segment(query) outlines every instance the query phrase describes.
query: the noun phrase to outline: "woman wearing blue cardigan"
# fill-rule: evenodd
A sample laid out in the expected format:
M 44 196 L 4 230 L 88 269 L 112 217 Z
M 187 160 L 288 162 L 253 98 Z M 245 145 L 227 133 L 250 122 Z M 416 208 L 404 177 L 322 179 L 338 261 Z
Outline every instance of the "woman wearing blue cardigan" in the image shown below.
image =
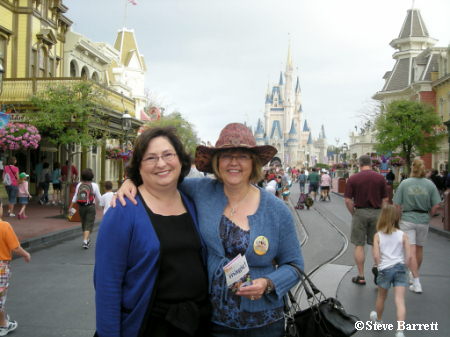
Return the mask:
M 128 174 L 138 187 L 137 206 L 131 205 L 109 209 L 101 223 L 96 245 L 96 261 L 94 275 L 94 280 L 96 291 L 96 307 L 97 337 L 135 337 L 139 336 L 170 337 L 207 336 L 210 332 L 210 304 L 208 298 L 208 284 L 206 268 L 206 249 L 199 232 L 196 212 L 193 202 L 177 188 L 189 171 L 191 166 L 190 158 L 172 129 L 166 128 L 155 128 L 144 131 L 138 138 L 135 144 L 133 157 L 129 166 Z
M 277 153 L 273 146 L 256 146 L 255 139 L 250 130 L 243 124 L 233 123 L 226 126 L 221 133 L 215 147 L 197 146 L 195 162 L 198 171 L 213 173 L 217 179 L 203 178 L 186 179 L 179 188 L 195 201 L 198 212 L 200 232 L 207 247 L 208 256 L 207 260 L 209 287 L 209 296 L 212 306 L 212 336 L 216 337 L 245 335 L 252 337 L 282 337 L 284 329 L 283 297 L 291 287 L 299 281 L 299 276 L 291 264 L 304 268 L 301 250 L 292 216 L 284 202 L 253 184 L 261 179 L 262 167 Z M 247 285 L 238 287 L 237 291 L 227 286 L 224 267 L 239 254 L 245 256 L 248 265 L 251 282 Z M 133 201 L 136 188 L 127 180 L 121 190 Z

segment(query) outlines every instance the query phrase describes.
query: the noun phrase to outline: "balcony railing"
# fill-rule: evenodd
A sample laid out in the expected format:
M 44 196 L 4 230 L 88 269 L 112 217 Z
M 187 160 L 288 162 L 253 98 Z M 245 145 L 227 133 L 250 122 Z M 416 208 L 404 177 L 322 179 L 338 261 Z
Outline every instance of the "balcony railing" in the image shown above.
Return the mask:
M 59 85 L 69 85 L 78 83 L 85 80 L 79 78 L 8 78 L 3 80 L 3 89 L 0 98 L 0 104 L 16 104 L 29 102 L 31 97 L 37 93 L 42 92 L 48 89 L 48 87 Z M 130 115 L 135 116 L 135 107 L 134 100 L 123 96 L 119 93 L 111 89 L 96 82 L 92 82 L 94 86 L 94 90 L 101 92 L 104 96 L 104 100 L 102 100 L 102 105 L 119 112 L 128 111 Z

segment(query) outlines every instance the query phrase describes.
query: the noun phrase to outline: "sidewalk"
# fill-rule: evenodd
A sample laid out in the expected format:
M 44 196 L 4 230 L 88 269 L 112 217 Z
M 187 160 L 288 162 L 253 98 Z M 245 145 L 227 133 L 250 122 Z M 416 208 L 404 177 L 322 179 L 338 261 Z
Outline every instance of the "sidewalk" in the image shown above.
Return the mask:
M 16 205 L 14 209 L 16 217 L 8 217 L 6 212 L 7 208 L 5 204 L 3 209 L 4 213 L 3 219 L 11 224 L 19 239 L 23 247 L 27 249 L 36 249 L 57 243 L 62 240 L 72 238 L 79 235 L 81 241 L 81 229 L 80 222 L 71 222 L 60 213 L 62 209 L 58 206 L 43 206 L 37 203 L 33 200 L 26 208 L 27 219 L 18 220 L 17 214 L 20 209 L 20 205 Z M 101 220 L 104 212 L 98 208 L 96 216 L 96 226 Z
M 444 230 L 444 221 L 443 223 L 444 217 L 444 210 L 441 206 L 438 211 L 439 216 L 435 216 L 431 218 L 430 223 L 430 231 L 431 231 L 439 235 L 446 236 L 444 237 L 450 238 L 450 231 Z M 334 178 L 332 182 L 333 186 L 332 187 L 332 192 L 337 195 L 339 195 L 343 198 L 343 193 L 338 193 L 338 179 Z

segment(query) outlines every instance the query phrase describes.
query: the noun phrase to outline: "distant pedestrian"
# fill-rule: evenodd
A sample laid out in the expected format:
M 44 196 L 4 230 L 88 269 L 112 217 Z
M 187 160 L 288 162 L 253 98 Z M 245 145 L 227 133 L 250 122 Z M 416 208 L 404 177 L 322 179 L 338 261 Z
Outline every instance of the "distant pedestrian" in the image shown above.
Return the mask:
M 402 211 L 400 227 L 408 236 L 411 247 L 411 251 L 410 278 L 412 283 L 409 289 L 416 293 L 422 293 L 422 286 L 419 279 L 419 270 L 421 266 L 423 258 L 423 247 L 426 241 L 429 227 L 430 217 L 434 215 L 440 206 L 441 199 L 438 191 L 435 185 L 429 180 L 425 178 L 425 169 L 424 162 L 419 159 L 415 159 L 412 164 L 412 169 L 410 177 L 401 182 L 397 189 L 392 202 L 399 207 Z
M 391 168 L 387 174 L 386 173 L 386 178 L 387 182 L 389 185 L 393 185 L 395 179 L 395 175 L 392 170 Z
M 407 269 L 410 259 L 410 249 L 408 237 L 404 232 L 398 229 L 399 213 L 396 207 L 389 204 L 385 204 L 382 209 L 376 228 L 378 232 L 375 234 L 373 246 L 373 256 L 378 271 L 376 281 L 378 288 L 378 292 L 376 302 L 376 311 L 370 312 L 370 319 L 375 322 L 381 322 L 384 309 L 384 304 L 387 297 L 389 288 L 393 285 L 395 300 L 397 322 L 404 322 L 406 317 L 405 294 L 406 287 L 408 286 Z M 395 335 L 397 337 L 404 337 L 403 329 L 398 329 Z
M 346 207 L 352 215 L 351 238 L 351 242 L 355 245 L 354 252 L 354 256 L 358 271 L 358 275 L 352 278 L 352 282 L 359 285 L 366 285 L 364 274 L 365 252 L 365 243 L 372 246 L 374 237 L 376 230 L 376 225 L 381 207 L 388 202 L 388 197 L 385 178 L 380 174 L 372 170 L 372 161 L 369 155 L 362 155 L 359 159 L 360 172 L 353 175 L 347 181 L 344 195 Z
M 69 165 L 69 161 L 67 159 L 65 165 L 61 167 L 62 181 L 67 183 L 69 170 L 68 169 Z M 71 166 L 71 179 L 70 177 L 71 182 L 75 182 L 78 181 L 78 171 L 75 165 L 73 163 Z
M 3 179 L 8 197 L 8 217 L 15 217 L 14 211 L 14 207 L 17 202 L 18 185 L 18 181 L 19 169 L 16 165 L 17 161 L 16 157 L 12 156 L 8 158 L 8 159 L 3 171 Z M 4 182 L 9 179 L 9 184 Z
M 328 172 L 329 171 L 324 171 L 320 177 L 320 181 L 321 195 L 320 200 L 322 201 L 326 201 L 326 199 L 331 200 L 330 195 L 330 189 L 332 185 L 332 179 Z
M 41 184 L 40 186 L 41 173 L 43 169 L 43 163 L 46 162 L 46 158 L 47 157 L 43 156 L 39 159 L 41 160 L 35 165 L 34 174 L 37 189 L 36 190 L 36 195 L 39 196 L 41 195 L 42 191 Z
M 97 198 L 100 202 L 101 196 L 98 184 L 93 182 L 94 176 L 92 169 L 87 168 L 81 171 L 81 181 L 77 184 L 73 198 L 69 208 L 70 210 L 77 203 L 79 207 L 79 214 L 81 219 L 81 223 L 83 235 L 83 239 L 82 248 L 87 249 L 90 247 L 90 235 L 94 226 L 96 211 L 95 202 Z
M 19 204 L 21 205 L 21 208 L 18 214 L 18 218 L 21 219 L 25 219 L 29 217 L 25 214 L 26 207 L 31 197 L 31 196 L 29 192 L 29 185 L 27 180 L 28 180 L 29 175 L 24 172 L 23 172 L 19 174 L 18 195 Z
M 62 173 L 61 174 L 60 162 L 55 162 L 53 165 L 52 178 L 53 194 L 52 203 L 53 205 L 60 204 L 61 204 L 62 201 L 61 196 Z
M 301 171 L 298 177 L 298 180 L 300 188 L 300 192 L 301 194 L 305 193 L 305 186 L 307 178 L 307 177 L 304 170 L 301 170 Z
M 40 181 L 39 185 L 41 189 L 42 193 L 39 197 L 39 203 L 42 205 L 47 204 L 49 201 L 48 193 L 50 184 L 52 180 L 51 179 L 51 174 L 49 166 L 50 166 L 48 162 L 44 162 L 43 164 L 43 168 L 40 175 Z
M 104 185 L 105 193 L 101 196 L 100 201 L 100 206 L 104 207 L 103 208 L 103 213 L 104 215 L 109 208 L 111 203 L 112 197 L 113 199 L 114 194 L 112 190 L 113 186 L 111 181 L 105 181 Z
M 0 199 L 0 336 L 4 336 L 16 329 L 18 325 L 16 321 L 10 319 L 6 312 L 5 302 L 7 298 L 7 294 L 11 272 L 11 267 L 10 263 L 12 259 L 12 252 L 23 257 L 26 262 L 30 262 L 31 258 L 30 254 L 22 248 L 16 235 L 13 229 L 9 223 L 3 220 L 3 205 Z
M 318 173 L 316 168 L 312 168 L 312 172 L 308 175 L 307 180 L 309 183 L 309 194 L 311 194 L 314 201 L 316 200 L 317 196 L 318 186 L 319 188 L 320 177 Z

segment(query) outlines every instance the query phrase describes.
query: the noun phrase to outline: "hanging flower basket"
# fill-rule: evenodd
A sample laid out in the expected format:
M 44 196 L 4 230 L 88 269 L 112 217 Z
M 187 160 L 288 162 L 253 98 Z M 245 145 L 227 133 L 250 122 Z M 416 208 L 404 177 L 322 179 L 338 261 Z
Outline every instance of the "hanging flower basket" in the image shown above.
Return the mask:
M 36 149 L 38 148 L 41 137 L 38 130 L 35 126 L 27 124 L 21 123 L 13 123 L 9 123 L 5 125 L 5 127 L 0 129 L 0 148 L 4 150 L 17 150 Z
M 119 154 L 120 158 L 124 160 L 124 161 L 128 161 L 131 157 L 133 152 L 132 150 L 126 150 L 124 151 Z
M 381 165 L 381 161 L 377 158 L 371 158 L 372 160 L 372 166 L 375 167 L 379 167 Z
M 405 160 L 403 158 L 396 156 L 397 157 L 392 157 L 389 159 L 389 163 L 391 166 L 398 167 L 403 166 L 405 164 Z
M 119 148 L 107 148 L 106 151 L 106 159 L 120 159 L 120 153 L 123 151 Z

